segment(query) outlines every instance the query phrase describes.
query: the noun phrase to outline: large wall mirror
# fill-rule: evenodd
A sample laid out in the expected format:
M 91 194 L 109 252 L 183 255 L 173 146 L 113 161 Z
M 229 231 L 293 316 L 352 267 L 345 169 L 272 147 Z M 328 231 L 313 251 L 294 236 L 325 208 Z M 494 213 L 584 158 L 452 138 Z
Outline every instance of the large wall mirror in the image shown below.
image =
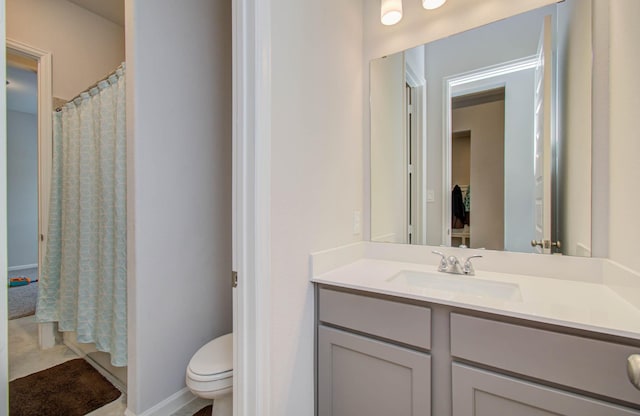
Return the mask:
M 370 65 L 371 157 L 371 240 L 381 242 L 438 245 L 536 253 L 558 253 L 582 256 L 591 256 L 591 129 L 592 101 L 592 1 L 567 0 L 446 38 L 373 60 Z

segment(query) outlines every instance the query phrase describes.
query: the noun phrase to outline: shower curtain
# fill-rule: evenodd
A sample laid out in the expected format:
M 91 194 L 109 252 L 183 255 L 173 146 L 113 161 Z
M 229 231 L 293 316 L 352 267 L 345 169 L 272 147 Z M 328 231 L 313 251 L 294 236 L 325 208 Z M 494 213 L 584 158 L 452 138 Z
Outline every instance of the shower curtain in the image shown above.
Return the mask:
M 39 322 L 58 322 L 59 331 L 76 331 L 78 342 L 95 344 L 98 350 L 110 353 L 112 366 L 123 366 L 127 364 L 126 258 L 125 69 L 123 64 L 115 73 L 54 113 L 53 160 L 48 239 L 40 279 L 36 317 Z

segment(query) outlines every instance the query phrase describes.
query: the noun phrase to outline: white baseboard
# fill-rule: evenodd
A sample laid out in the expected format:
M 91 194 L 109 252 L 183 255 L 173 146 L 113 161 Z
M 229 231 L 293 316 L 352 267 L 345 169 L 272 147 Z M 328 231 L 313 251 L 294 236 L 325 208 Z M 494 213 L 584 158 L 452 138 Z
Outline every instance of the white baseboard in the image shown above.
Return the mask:
M 8 271 L 14 271 L 28 269 L 35 268 L 39 267 L 38 266 L 37 262 L 36 264 L 31 264 L 15 266 L 8 267 Z
M 171 396 L 147 410 L 139 414 L 133 412 L 127 408 L 125 412 L 125 416 L 170 416 L 178 410 L 185 406 L 192 401 L 198 398 L 186 387 Z

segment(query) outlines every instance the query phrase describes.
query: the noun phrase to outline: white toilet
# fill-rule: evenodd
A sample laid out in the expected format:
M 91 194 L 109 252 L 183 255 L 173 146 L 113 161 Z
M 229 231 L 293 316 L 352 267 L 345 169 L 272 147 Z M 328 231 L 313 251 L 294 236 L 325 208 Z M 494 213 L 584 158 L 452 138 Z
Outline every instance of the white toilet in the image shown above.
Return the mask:
M 232 416 L 233 358 L 233 334 L 231 333 L 219 337 L 209 342 L 200 348 L 190 360 L 186 373 L 186 384 L 192 393 L 199 397 L 206 399 L 213 399 L 213 416 Z

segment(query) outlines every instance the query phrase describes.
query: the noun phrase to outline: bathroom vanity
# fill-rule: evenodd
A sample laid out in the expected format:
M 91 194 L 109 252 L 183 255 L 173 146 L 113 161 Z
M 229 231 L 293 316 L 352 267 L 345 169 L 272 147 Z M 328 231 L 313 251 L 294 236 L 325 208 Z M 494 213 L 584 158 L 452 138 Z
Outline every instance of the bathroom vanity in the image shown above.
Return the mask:
M 478 415 L 640 415 L 640 390 L 632 384 L 627 373 L 628 358 L 640 352 L 640 311 L 605 285 L 595 282 L 479 271 L 475 277 L 437 273 L 435 265 L 364 258 L 312 276 L 316 291 L 317 389 L 317 412 L 318 416 L 391 415 Z

